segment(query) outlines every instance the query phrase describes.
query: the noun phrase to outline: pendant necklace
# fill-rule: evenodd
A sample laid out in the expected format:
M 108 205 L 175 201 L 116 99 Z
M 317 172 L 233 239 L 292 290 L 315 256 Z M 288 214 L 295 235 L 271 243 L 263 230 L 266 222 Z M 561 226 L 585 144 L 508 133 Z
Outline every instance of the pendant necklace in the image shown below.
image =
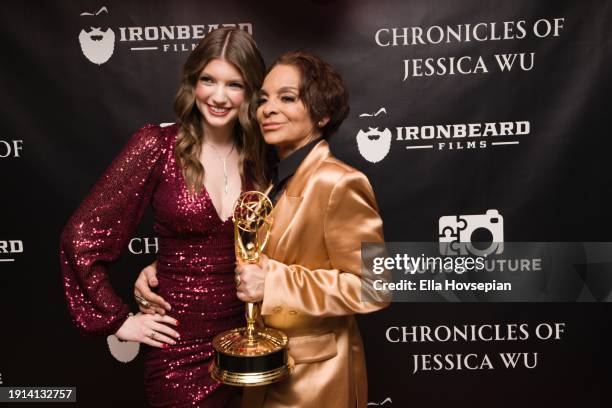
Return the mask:
M 212 147 L 212 148 L 219 159 L 222 163 L 223 164 L 224 182 L 224 190 L 225 194 L 227 194 L 229 189 L 229 180 L 228 176 L 226 163 L 227 159 L 229 156 L 233 151 L 235 146 L 235 142 L 232 143 L 232 146 L 230 150 L 224 158 L 221 156 L 215 146 L 210 143 L 204 143 L 207 144 Z

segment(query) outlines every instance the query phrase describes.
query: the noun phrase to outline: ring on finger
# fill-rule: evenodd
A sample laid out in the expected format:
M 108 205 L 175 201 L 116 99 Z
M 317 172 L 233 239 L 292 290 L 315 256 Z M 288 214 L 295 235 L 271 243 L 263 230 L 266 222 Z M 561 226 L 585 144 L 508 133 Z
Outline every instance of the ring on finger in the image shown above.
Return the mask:
M 142 306 L 146 308 L 149 308 L 151 305 L 149 301 L 138 295 L 135 295 L 135 298 L 138 303 Z
M 236 287 L 240 286 L 241 283 L 241 279 L 239 275 L 237 274 L 236 273 L 235 279 Z
M 155 337 L 157 333 L 156 331 L 152 331 L 152 333 L 148 336 L 152 339 L 155 339 Z

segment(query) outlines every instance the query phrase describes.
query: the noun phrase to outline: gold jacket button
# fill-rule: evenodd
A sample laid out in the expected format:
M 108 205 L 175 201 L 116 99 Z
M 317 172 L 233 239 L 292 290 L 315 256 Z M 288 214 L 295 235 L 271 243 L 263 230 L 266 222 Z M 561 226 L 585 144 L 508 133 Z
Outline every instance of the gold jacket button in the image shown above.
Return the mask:
M 291 315 L 295 315 L 298 313 L 294 310 L 290 310 L 289 313 Z

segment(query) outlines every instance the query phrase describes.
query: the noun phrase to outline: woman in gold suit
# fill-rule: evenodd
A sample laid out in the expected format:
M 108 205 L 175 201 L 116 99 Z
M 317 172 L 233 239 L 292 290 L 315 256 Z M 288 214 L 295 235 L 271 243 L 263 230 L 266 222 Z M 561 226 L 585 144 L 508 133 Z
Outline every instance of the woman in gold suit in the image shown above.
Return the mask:
M 341 77 L 323 60 L 305 52 L 290 52 L 281 56 L 269 69 L 260 92 L 256 115 L 266 142 L 276 147 L 279 156 L 273 188 L 268 194 L 275 204 L 269 242 L 260 264 L 240 264 L 236 266 L 237 297 L 246 302 L 262 302 L 261 311 L 266 326 L 281 330 L 289 336 L 289 353 L 296 363 L 294 371 L 287 380 L 266 387 L 244 388 L 243 407 L 365 407 L 367 403 L 367 379 L 363 346 L 353 314 L 373 312 L 386 306 L 385 302 L 364 297 L 361 263 L 361 242 L 383 242 L 382 222 L 370 183 L 365 175 L 331 155 L 327 140 L 334 135 L 349 112 L 348 95 Z M 161 306 L 163 301 L 151 294 L 146 282 L 154 270 L 144 270 L 136 289 L 138 294 Z

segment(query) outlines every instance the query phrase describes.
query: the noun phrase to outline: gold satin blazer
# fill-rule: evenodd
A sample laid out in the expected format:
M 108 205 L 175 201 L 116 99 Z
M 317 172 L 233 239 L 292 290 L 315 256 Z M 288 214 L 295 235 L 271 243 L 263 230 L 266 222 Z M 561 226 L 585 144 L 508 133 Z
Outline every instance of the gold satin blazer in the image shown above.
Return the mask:
M 289 338 L 289 353 L 296 362 L 295 369 L 289 379 L 270 386 L 244 389 L 243 407 L 281 407 L 320 408 L 365 407 L 367 403 L 367 379 L 363 347 L 354 314 L 372 312 L 387 306 L 385 302 L 363 302 L 361 290 L 361 242 L 384 242 L 382 224 L 371 185 L 365 175 L 332 156 L 327 141 L 321 140 L 309 153 L 288 183 L 272 212 L 273 222 L 265 254 L 270 258 L 264 266 L 265 286 L 261 312 L 266 326 L 282 330 Z

